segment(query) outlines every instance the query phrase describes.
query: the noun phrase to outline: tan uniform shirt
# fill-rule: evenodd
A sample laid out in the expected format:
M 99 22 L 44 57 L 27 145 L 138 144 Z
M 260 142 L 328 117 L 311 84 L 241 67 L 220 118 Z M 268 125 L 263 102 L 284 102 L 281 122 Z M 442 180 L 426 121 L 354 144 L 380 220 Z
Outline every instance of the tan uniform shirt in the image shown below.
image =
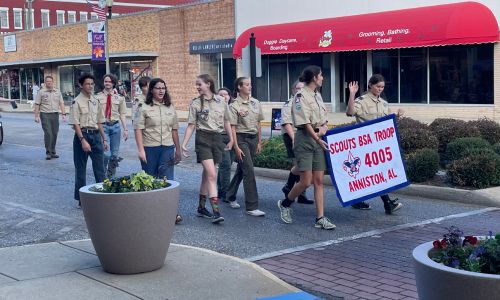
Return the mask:
M 139 111 L 141 106 L 144 105 L 146 98 L 147 97 L 143 94 L 139 94 L 135 96 L 133 104 L 133 111 L 132 109 L 133 114 L 133 118 L 135 119 Z
M 179 127 L 177 115 L 174 105 L 172 104 L 168 107 L 162 103 L 155 101 L 154 102 L 153 106 L 144 104 L 140 107 L 134 122 L 134 129 L 142 129 L 143 139 L 143 146 L 148 147 L 153 147 L 162 145 L 165 146 L 175 145 L 171 134 L 173 129 L 178 129 Z
M 191 103 L 189 109 L 188 124 L 195 124 L 197 129 L 203 130 L 205 131 L 222 133 L 224 130 L 224 122 L 229 120 L 229 109 L 227 104 L 223 98 L 217 95 L 214 95 L 214 98 L 209 100 L 205 99 L 204 101 L 203 110 L 201 107 L 201 101 L 199 97 L 194 99 Z
M 292 108 L 292 115 L 294 122 L 294 127 L 304 127 L 305 124 L 310 124 L 314 129 L 319 127 L 327 122 L 327 111 L 320 93 L 316 92 L 305 86 L 296 95 L 293 101 Z
M 258 122 L 264 120 L 264 116 L 261 104 L 257 99 L 250 97 L 250 99 L 242 99 L 239 95 L 230 106 L 230 119 L 231 125 L 235 125 L 236 133 L 258 134 Z
M 293 125 L 292 110 L 292 106 L 294 99 L 295 98 L 289 98 L 284 104 L 281 110 L 281 133 L 284 134 L 286 133 L 285 127 L 283 125 L 287 124 L 291 124 L 295 132 L 295 128 Z
M 50 90 L 44 88 L 38 92 L 35 99 L 35 104 L 40 104 L 40 112 L 47 113 L 52 113 L 60 111 L 60 105 L 64 103 L 63 98 L 61 93 L 58 89 L 54 89 Z
M 69 123 L 71 125 L 79 124 L 81 128 L 86 128 L 97 129 L 99 123 L 105 123 L 104 109 L 97 98 L 93 95 L 89 98 L 82 93 L 80 93 L 75 99 L 72 106 L 70 110 Z
M 369 92 L 355 99 L 354 110 L 354 115 L 358 123 L 374 119 L 385 116 L 390 114 L 389 106 L 387 101 L 380 97 L 378 97 Z
M 127 114 L 126 113 L 126 107 L 125 98 L 122 96 L 118 94 L 112 93 L 111 96 L 111 114 L 110 118 L 105 121 L 110 122 L 120 121 L 120 116 Z M 106 113 L 107 97 L 108 93 L 104 90 L 96 95 L 104 111 Z

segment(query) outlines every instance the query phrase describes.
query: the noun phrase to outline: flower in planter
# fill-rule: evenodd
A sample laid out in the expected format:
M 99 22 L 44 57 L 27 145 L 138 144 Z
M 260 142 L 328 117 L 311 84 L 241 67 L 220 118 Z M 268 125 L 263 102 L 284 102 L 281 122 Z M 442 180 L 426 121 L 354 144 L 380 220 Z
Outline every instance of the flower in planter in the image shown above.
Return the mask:
M 444 264 L 449 267 L 475 272 L 490 274 L 500 274 L 500 233 L 493 237 L 493 233 L 490 231 L 488 236 L 484 238 L 478 238 L 475 236 L 464 236 L 462 231 L 455 226 L 451 226 L 441 240 L 435 240 L 433 243 L 433 249 L 429 252 L 429 256 L 433 261 Z
M 143 191 L 148 191 L 163 188 L 170 186 L 166 178 L 160 179 L 154 177 L 148 174 L 143 171 L 139 171 L 141 172 L 131 174 L 126 176 L 109 179 L 105 179 L 101 186 L 94 187 L 91 190 L 96 192 L 111 193 L 140 192 Z

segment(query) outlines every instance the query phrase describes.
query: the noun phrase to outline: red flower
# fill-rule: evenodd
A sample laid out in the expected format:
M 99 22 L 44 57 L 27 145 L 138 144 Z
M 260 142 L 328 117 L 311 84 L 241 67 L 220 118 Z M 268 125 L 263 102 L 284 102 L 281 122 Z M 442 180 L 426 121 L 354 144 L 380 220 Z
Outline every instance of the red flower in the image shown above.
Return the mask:
M 441 242 L 439 240 L 435 240 L 433 243 L 433 248 L 436 249 L 441 249 Z
M 445 249 L 447 246 L 447 240 L 446 239 L 442 239 L 441 244 L 442 249 Z
M 473 236 L 465 236 L 464 238 L 463 245 L 466 245 L 467 243 L 471 245 L 476 245 L 478 240 L 477 237 Z

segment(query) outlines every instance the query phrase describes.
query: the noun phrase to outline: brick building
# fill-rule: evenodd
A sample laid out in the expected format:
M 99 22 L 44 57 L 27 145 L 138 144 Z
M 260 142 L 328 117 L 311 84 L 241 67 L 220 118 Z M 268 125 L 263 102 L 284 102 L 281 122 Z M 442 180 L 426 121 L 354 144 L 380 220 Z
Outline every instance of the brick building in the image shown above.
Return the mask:
M 109 20 L 110 70 L 127 84 L 131 96 L 138 91 L 137 82 L 141 76 L 157 76 L 166 80 L 171 94 L 179 109 L 186 109 L 189 102 L 196 94 L 194 86 L 195 78 L 201 71 L 211 73 L 220 85 L 224 82 L 233 82 L 236 70 L 236 65 L 231 53 L 234 40 L 234 12 L 232 0 L 225 0 L 196 4 L 192 4 L 119 16 Z M 15 35 L 15 49 L 6 52 L 5 36 L 0 41 L 0 61 L 0 97 L 18 99 L 22 102 L 32 99 L 32 84 L 43 82 L 43 76 L 52 75 L 55 79 L 64 96 L 66 102 L 70 102 L 79 91 L 76 79 L 83 73 L 90 72 L 101 79 L 105 72 L 105 63 L 91 62 L 91 46 L 88 42 L 88 22 L 84 22 L 18 32 Z M 224 50 L 199 51 L 193 50 L 190 55 L 190 44 L 206 47 L 215 41 L 224 41 L 231 45 Z M 100 90 L 102 82 L 98 82 L 96 89 Z

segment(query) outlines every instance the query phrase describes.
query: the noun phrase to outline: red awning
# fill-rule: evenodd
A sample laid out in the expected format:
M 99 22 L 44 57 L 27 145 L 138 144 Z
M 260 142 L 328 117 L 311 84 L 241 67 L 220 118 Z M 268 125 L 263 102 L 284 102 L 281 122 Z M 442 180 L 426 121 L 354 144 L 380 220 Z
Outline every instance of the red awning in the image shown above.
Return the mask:
M 328 52 L 398 48 L 485 43 L 499 42 L 499 28 L 495 17 L 487 7 L 474 1 L 458 3 L 375 13 L 342 17 L 254 27 L 247 30 L 239 36 L 234 46 L 233 54 L 236 58 L 241 57 L 242 49 L 248 45 L 251 33 L 255 34 L 256 44 L 261 50 L 262 54 L 300 53 L 313 52 Z

